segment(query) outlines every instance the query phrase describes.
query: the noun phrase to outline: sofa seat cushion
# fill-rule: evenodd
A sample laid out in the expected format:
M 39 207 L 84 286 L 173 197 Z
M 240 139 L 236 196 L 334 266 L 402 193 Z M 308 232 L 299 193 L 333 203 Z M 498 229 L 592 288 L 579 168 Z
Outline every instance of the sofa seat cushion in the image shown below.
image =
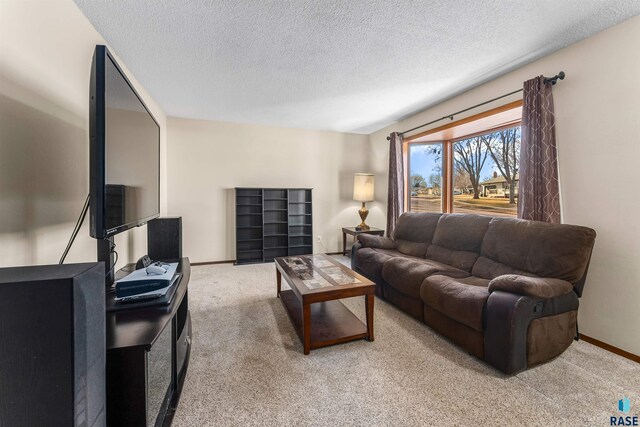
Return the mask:
M 466 272 L 435 261 L 412 258 L 404 258 L 391 258 L 385 262 L 382 271 L 382 277 L 388 284 L 397 290 L 405 294 L 416 298 L 420 298 L 420 288 L 425 278 L 431 275 L 438 274 L 445 274 L 452 277 L 464 278 L 470 275 Z
M 483 310 L 489 295 L 487 288 L 489 281 L 485 279 L 470 276 L 466 278 L 454 278 L 441 275 L 426 277 L 420 289 L 420 296 L 425 304 L 454 320 L 481 332 L 483 331 Z
M 385 262 L 394 257 L 405 257 L 407 256 L 394 249 L 362 248 L 355 252 L 356 264 L 358 267 L 365 275 L 374 280 L 378 279 L 382 279 L 382 269 Z

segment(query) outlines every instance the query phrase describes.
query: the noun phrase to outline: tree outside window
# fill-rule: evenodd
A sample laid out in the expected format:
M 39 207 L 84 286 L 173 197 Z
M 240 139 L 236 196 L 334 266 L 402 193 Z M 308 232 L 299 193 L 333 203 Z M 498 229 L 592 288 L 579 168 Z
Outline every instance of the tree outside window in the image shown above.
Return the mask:
M 410 211 L 446 211 L 441 195 L 446 192 L 452 201 L 452 212 L 475 213 L 496 216 L 517 216 L 517 196 L 521 132 L 520 127 L 516 126 L 466 138 L 440 143 L 418 144 L 410 144 L 409 155 L 411 191 L 410 204 Z M 442 188 L 443 182 L 443 147 L 450 143 L 452 156 L 448 170 L 453 175 L 448 188 Z

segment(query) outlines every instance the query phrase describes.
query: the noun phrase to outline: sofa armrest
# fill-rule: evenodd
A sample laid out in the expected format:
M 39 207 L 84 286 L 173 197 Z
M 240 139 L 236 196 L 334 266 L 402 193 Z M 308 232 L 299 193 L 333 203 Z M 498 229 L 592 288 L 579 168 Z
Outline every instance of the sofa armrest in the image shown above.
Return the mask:
M 579 303 L 577 295 L 573 292 L 551 299 L 544 299 L 536 297 L 518 295 L 510 292 L 496 291 L 490 294 L 485 307 L 484 359 L 489 363 L 503 372 L 509 374 L 513 374 L 526 369 L 528 365 L 527 354 L 527 338 L 529 326 L 532 320 L 578 309 Z
M 489 282 L 488 288 L 489 292 L 501 291 L 508 292 L 513 294 L 547 299 L 562 296 L 570 293 L 573 289 L 573 285 L 569 282 L 561 279 L 532 277 L 512 274 L 508 274 L 499 276 Z
M 374 248 L 385 249 L 394 249 L 398 246 L 395 241 L 389 238 L 385 237 L 366 234 L 359 234 L 356 239 L 361 243 L 362 247 Z
M 356 240 L 351 249 L 350 257 L 351 265 L 351 269 L 355 271 L 357 271 L 358 268 L 356 254 L 358 250 L 362 248 L 362 244 L 358 241 Z

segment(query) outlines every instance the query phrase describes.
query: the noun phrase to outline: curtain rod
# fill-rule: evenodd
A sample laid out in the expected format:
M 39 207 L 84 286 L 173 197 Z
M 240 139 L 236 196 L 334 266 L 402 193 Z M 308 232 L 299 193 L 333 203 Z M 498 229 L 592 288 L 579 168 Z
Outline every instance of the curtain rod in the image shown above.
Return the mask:
M 495 101 L 509 96 L 523 91 L 522 87 L 521 89 L 516 90 L 508 93 L 489 100 L 467 108 L 451 114 L 444 116 L 440 118 L 405 131 L 397 133 L 400 135 L 403 135 L 421 128 L 438 122 L 447 119 L 453 120 L 454 116 L 468 111 L 485 105 Z M 544 77 L 544 84 L 550 83 L 554 86 L 557 82 L 557 80 L 562 80 L 565 78 L 565 74 L 562 70 L 558 74 L 552 77 Z M 387 137 L 387 140 L 390 140 L 390 137 Z

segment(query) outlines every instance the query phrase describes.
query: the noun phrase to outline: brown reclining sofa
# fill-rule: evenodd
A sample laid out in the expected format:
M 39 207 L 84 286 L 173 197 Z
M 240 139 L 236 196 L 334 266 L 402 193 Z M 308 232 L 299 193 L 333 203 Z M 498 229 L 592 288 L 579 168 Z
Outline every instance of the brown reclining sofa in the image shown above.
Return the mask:
M 512 374 L 554 358 L 568 348 L 577 333 L 577 312 L 596 235 L 595 231 L 586 227 L 466 214 L 405 213 L 399 219 L 392 239 L 362 234 L 352 249 L 351 268 L 376 282 L 376 295 L 392 303 L 503 372 Z

